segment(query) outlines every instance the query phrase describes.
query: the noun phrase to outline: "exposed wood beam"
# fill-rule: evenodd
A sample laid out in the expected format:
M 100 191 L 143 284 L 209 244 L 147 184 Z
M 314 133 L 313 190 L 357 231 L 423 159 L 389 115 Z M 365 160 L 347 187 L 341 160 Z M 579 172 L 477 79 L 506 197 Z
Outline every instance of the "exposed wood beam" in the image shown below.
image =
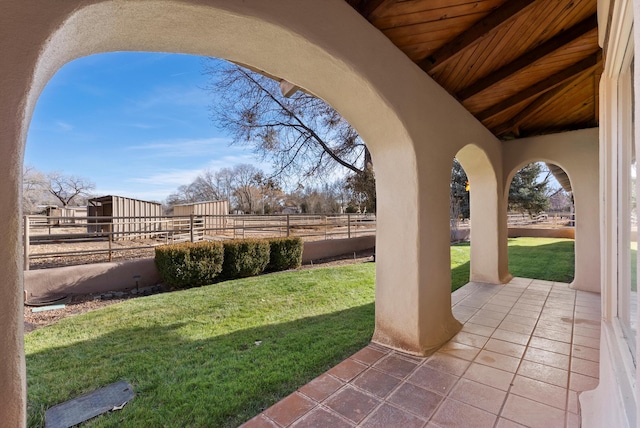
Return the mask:
M 567 81 L 546 92 L 537 98 L 531 103 L 509 120 L 491 130 L 497 136 L 499 136 L 515 130 L 523 123 L 542 108 L 549 102 L 569 87 L 578 83 L 584 80 L 585 75 L 590 73 L 584 72 L 575 78 L 567 80 Z
M 436 52 L 417 63 L 424 71 L 428 72 L 432 69 L 441 65 L 465 48 L 477 41 L 502 24 L 519 13 L 536 0 L 508 0 L 499 8 L 479 21 L 470 28 L 459 35 Z
M 300 88 L 297 86 L 283 79 L 284 80 L 280 80 L 279 85 L 281 92 L 284 97 L 289 98 L 297 92 Z
M 367 19 L 368 19 L 373 15 L 375 11 L 385 4 L 393 2 L 391 0 L 369 0 L 364 2 L 359 8 L 360 14 Z
M 517 72 L 529 66 L 535 62 L 560 48 L 579 38 L 597 27 L 597 18 L 595 14 L 593 15 L 535 48 L 527 52 L 515 60 L 458 92 L 457 96 L 459 100 L 463 101 L 501 81 L 508 78 Z
M 505 110 L 512 107 L 537 95 L 540 95 L 554 88 L 577 75 L 591 68 L 595 68 L 598 63 L 598 53 L 593 53 L 586 58 L 563 70 L 543 80 L 484 110 L 474 115 L 478 120 L 483 121 L 495 116 Z

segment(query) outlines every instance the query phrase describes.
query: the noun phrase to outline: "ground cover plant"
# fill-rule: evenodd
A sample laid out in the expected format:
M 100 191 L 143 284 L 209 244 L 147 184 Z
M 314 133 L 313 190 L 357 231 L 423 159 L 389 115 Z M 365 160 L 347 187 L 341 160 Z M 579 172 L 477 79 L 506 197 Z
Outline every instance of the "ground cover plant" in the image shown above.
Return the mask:
M 373 334 L 375 263 L 362 264 L 286 272 L 223 282 L 208 286 L 130 300 L 96 311 L 65 319 L 54 325 L 34 331 L 25 336 L 28 382 L 28 425 L 34 427 L 44 426 L 44 410 L 54 405 L 119 380 L 128 380 L 133 386 L 137 396 L 121 410 L 88 422 L 86 426 L 99 427 L 180 426 L 188 427 L 237 426 L 366 345 Z M 573 259 L 572 241 L 510 239 L 511 272 L 522 277 L 532 263 L 539 266 L 539 279 L 567 278 L 573 275 L 573 265 L 556 261 Z M 469 245 L 452 246 L 452 290 L 468 282 Z

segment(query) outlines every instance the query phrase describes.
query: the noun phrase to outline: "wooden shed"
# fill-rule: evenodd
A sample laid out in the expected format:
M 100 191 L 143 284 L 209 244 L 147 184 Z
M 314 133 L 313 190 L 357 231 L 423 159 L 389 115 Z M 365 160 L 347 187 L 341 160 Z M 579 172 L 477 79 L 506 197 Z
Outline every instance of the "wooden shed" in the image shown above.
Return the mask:
M 113 239 L 126 239 L 149 238 L 155 237 L 162 229 L 162 207 L 161 203 L 139 200 L 120 196 L 108 195 L 88 200 L 87 214 L 89 218 L 88 232 L 114 232 Z M 98 217 L 94 221 L 90 217 Z
M 202 224 L 206 230 L 206 234 L 215 234 L 217 230 L 209 230 L 212 229 L 224 229 L 227 225 L 229 210 L 229 200 L 220 200 L 218 201 L 209 201 L 178 205 L 174 206 L 174 216 L 189 216 L 193 214 L 195 216 L 202 217 Z

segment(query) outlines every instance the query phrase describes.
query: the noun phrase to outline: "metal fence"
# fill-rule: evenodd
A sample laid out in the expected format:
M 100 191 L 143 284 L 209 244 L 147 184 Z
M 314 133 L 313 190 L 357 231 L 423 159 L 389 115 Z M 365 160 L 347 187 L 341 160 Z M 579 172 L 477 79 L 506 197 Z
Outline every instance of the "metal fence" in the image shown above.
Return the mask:
M 159 245 L 183 242 L 196 242 L 204 240 L 216 240 L 296 236 L 309 240 L 349 238 L 374 234 L 376 229 L 376 216 L 369 214 L 320 215 L 229 215 L 211 216 L 194 214 L 186 216 L 117 217 L 107 216 L 74 217 L 75 222 L 69 223 L 66 217 L 32 216 L 24 216 L 24 256 L 25 270 L 29 268 L 30 261 L 36 259 L 105 254 L 111 262 L 115 253 L 153 248 Z M 114 224 L 120 225 L 116 231 Z

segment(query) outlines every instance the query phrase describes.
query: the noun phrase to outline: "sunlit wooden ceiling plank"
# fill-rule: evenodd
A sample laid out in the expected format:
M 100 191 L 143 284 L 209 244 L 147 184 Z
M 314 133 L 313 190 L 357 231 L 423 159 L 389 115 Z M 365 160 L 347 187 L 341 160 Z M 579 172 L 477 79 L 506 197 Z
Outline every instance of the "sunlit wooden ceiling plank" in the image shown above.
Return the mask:
M 427 72 L 436 67 L 441 65 L 467 47 L 481 39 L 493 30 L 511 18 L 518 14 L 536 0 L 508 0 L 499 8 L 479 21 L 470 28 L 459 35 L 436 52 L 422 60 L 418 64 L 421 68 Z
M 492 117 L 503 111 L 537 95 L 540 95 L 560 85 L 566 81 L 587 70 L 595 67 L 598 63 L 598 53 L 594 53 L 586 58 L 571 66 L 521 91 L 489 108 L 474 115 L 478 120 L 483 121 Z
M 456 94 L 459 100 L 463 101 L 503 80 L 508 78 L 517 72 L 529 66 L 535 62 L 564 46 L 576 40 L 590 31 L 597 28 L 597 19 L 595 14 L 593 15 L 535 48 L 527 52 L 515 60 L 467 87 Z

